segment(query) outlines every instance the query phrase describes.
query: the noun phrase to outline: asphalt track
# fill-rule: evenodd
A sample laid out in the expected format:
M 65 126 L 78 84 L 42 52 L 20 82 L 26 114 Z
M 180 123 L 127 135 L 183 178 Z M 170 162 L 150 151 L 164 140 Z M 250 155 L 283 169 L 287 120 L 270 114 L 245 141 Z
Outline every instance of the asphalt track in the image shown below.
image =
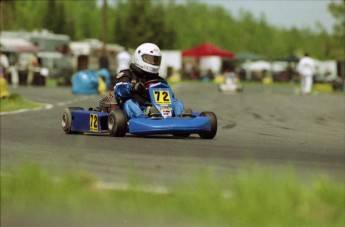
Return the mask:
M 100 99 L 99 95 L 73 95 L 68 87 L 49 88 L 45 87 L 19 87 L 10 89 L 12 93 L 18 93 L 26 98 L 37 102 L 51 104 L 42 109 L 1 115 L 1 171 L 11 168 L 25 162 L 37 162 L 42 165 L 55 168 L 59 171 L 71 170 L 84 172 L 92 175 L 102 181 L 118 183 L 127 182 L 133 175 L 152 185 L 168 185 L 201 170 L 212 170 L 219 176 L 238 173 L 240 171 L 258 167 L 277 173 L 286 168 L 293 168 L 301 177 L 306 178 L 319 174 L 324 174 L 343 180 L 345 167 L 345 95 L 340 93 L 334 94 L 316 94 L 308 96 L 297 95 L 294 86 L 281 86 L 247 85 L 242 94 L 220 94 L 215 84 L 190 83 L 175 85 L 173 89 L 176 97 L 182 100 L 186 106 L 198 111 L 214 111 L 218 118 L 218 132 L 214 140 L 203 140 L 197 135 L 193 135 L 188 138 L 181 138 L 169 136 L 160 136 L 140 137 L 129 135 L 123 138 L 116 138 L 105 135 L 86 134 L 82 135 L 66 135 L 61 128 L 61 116 L 65 106 L 95 107 Z

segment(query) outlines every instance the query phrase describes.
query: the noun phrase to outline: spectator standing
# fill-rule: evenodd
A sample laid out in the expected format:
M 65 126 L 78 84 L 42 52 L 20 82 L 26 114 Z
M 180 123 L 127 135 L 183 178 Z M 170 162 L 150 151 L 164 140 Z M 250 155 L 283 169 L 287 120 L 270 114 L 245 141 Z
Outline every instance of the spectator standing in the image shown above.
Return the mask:
M 1 52 L 0 55 L 0 68 L 1 72 L 0 72 L 6 80 L 7 78 L 8 80 L 7 75 L 9 71 L 9 62 L 8 58 L 5 54 Z
M 39 61 L 36 53 L 34 54 L 32 54 L 29 59 L 28 72 L 28 84 L 32 85 L 31 84 L 34 82 L 35 71 L 37 73 L 39 69 L 40 68 L 38 68 L 40 64 L 39 65 Z
M 301 90 L 302 94 L 310 94 L 312 89 L 313 80 L 313 76 L 315 71 L 315 66 L 316 68 L 315 61 L 311 58 L 310 58 L 308 53 L 305 53 L 304 57 L 301 58 L 297 66 L 297 70 L 300 76 L 301 84 Z
M 9 61 L 7 57 L 4 53 L 1 52 L 0 55 L 0 99 L 4 98 L 9 96 L 9 92 L 7 88 L 7 82 L 6 77 L 9 67 Z
M 126 47 L 124 50 L 118 53 L 117 58 L 117 73 L 118 73 L 122 70 L 128 69 L 130 65 L 131 61 L 131 57 L 129 53 L 128 54 L 128 50 Z
M 12 85 L 13 87 L 17 87 L 19 83 L 19 78 L 18 71 L 16 65 L 16 63 L 12 63 L 14 64 L 11 64 L 9 70 L 11 75 L 11 79 Z
M 206 73 L 202 78 L 203 83 L 204 82 L 208 82 L 214 79 L 214 74 L 212 70 L 210 69 L 208 69 Z

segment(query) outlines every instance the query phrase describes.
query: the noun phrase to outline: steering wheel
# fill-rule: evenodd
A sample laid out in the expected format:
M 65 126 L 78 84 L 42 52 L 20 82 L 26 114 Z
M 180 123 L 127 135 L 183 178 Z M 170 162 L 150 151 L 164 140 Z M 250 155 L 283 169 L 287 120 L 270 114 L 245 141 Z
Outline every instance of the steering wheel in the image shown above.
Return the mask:
M 165 80 L 161 78 L 157 78 L 155 79 L 149 80 L 144 83 L 145 87 L 146 88 L 147 88 L 152 84 L 158 83 L 160 82 L 166 84 L 167 84 L 166 80 Z
M 167 82 L 162 78 L 154 78 L 156 79 L 149 80 L 144 83 L 145 90 L 143 90 L 141 94 L 134 94 L 135 99 L 139 100 L 139 102 L 147 102 L 147 100 L 150 100 L 150 96 L 148 90 L 149 86 L 153 84 L 155 84 L 161 82 L 167 84 Z

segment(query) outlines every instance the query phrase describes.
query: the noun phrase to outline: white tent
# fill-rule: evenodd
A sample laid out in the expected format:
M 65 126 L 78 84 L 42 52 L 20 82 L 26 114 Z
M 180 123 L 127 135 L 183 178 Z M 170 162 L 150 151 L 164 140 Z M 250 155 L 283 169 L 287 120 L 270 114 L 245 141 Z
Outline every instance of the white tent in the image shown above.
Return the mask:
M 182 58 L 181 51 L 177 50 L 163 50 L 161 51 L 162 55 L 162 59 L 161 66 L 159 72 L 160 76 L 165 77 L 167 76 L 169 67 L 173 69 L 174 71 L 178 71 L 181 70 L 182 64 Z
M 287 69 L 285 68 L 287 68 L 289 63 L 284 61 L 276 61 L 272 62 L 272 71 L 278 73 L 283 71 Z
M 25 40 L 25 39 L 14 37 L 8 37 L 0 36 L 0 43 L 2 47 L 2 48 L 14 51 L 21 52 L 35 52 L 39 49 L 37 47 L 30 42 Z
M 252 62 L 249 67 L 250 71 L 262 71 L 264 70 L 269 71 L 271 68 L 271 64 L 269 62 L 263 61 L 254 61 L 256 62 Z

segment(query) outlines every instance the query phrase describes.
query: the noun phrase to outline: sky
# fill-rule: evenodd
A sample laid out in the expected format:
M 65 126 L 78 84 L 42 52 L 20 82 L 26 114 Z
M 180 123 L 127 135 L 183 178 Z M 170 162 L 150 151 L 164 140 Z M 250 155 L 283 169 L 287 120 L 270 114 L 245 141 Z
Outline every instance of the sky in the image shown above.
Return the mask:
M 198 0 L 198 1 L 206 4 L 223 6 L 226 10 L 230 11 L 233 16 L 238 17 L 240 9 L 251 12 L 255 18 L 260 18 L 261 15 L 264 15 L 268 24 L 278 27 L 290 28 L 294 26 L 298 28 L 302 28 L 307 27 L 312 29 L 316 29 L 316 22 L 320 23 L 328 32 L 332 32 L 332 26 L 336 22 L 328 10 L 329 3 L 334 2 L 340 2 L 343 0 Z M 177 0 L 177 2 L 182 2 L 186 0 Z

